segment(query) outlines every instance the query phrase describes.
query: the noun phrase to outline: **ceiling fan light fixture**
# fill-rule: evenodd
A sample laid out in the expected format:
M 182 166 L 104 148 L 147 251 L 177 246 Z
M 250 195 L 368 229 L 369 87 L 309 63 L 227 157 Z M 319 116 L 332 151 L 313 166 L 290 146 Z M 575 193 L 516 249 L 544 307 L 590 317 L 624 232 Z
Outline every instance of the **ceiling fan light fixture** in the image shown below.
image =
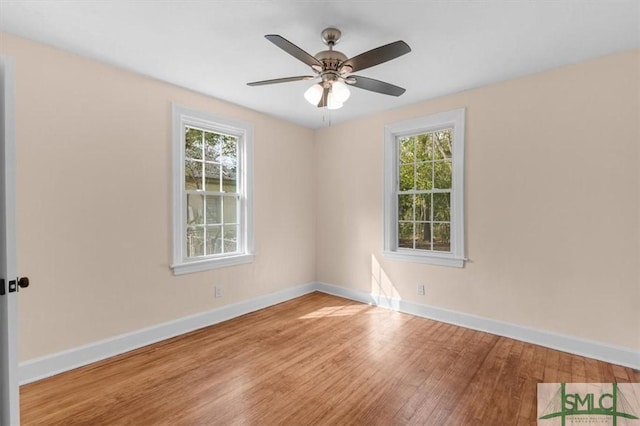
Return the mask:
M 328 95 L 327 100 L 326 107 L 330 110 L 336 110 L 342 108 L 344 103 L 341 101 L 341 97 L 334 92 L 335 82 Z M 338 93 L 340 93 L 339 90 Z
M 318 104 L 323 94 L 323 86 L 320 84 L 315 84 L 305 91 L 304 96 L 307 101 L 314 106 Z
M 342 108 L 344 104 L 340 102 L 335 101 L 330 94 L 327 103 L 327 109 L 332 110 L 336 110 Z
M 350 96 L 350 92 L 347 86 L 343 82 L 337 81 L 332 84 L 331 93 L 336 103 L 344 103 Z

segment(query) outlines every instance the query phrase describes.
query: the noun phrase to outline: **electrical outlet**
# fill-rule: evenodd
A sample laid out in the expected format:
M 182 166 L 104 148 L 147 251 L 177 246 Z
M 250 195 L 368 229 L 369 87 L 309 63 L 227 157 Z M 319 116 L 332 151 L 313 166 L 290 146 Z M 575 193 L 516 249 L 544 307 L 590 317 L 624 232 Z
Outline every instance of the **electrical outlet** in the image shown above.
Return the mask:
M 215 286 L 215 298 L 219 298 L 223 297 L 223 290 L 222 286 Z
M 417 287 L 417 294 L 421 296 L 424 296 L 425 294 L 425 288 L 424 284 L 418 284 Z

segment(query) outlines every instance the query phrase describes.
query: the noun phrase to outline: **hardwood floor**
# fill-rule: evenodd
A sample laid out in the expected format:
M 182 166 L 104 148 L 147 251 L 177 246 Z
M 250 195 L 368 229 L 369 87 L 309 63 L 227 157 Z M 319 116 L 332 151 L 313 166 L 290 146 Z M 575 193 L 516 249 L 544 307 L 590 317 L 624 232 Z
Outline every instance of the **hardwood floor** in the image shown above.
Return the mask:
M 24 425 L 155 425 L 332 424 L 394 425 L 407 424 L 436 425 L 531 425 L 536 423 L 536 387 L 538 382 L 639 382 L 638 371 L 517 341 L 362 304 L 320 293 L 314 293 L 239 318 L 21 387 L 21 417 Z

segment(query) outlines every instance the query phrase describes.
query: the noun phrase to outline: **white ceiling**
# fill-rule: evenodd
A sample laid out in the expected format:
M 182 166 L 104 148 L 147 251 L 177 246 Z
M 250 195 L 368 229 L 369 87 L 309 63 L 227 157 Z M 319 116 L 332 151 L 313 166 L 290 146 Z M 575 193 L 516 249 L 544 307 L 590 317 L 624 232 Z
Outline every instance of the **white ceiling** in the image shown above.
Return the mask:
M 316 128 L 444 95 L 640 46 L 640 0 L 548 0 L 314 1 L 110 0 L 62 0 L 16 1 L 0 0 L 0 30 L 38 41 L 235 103 L 312 128 Z M 313 55 L 325 47 L 320 38 L 320 31 L 329 25 L 339 28 L 344 35 L 337 47 L 349 57 L 397 40 L 405 40 L 413 51 L 393 61 L 362 71 L 359 75 L 386 81 L 406 88 L 408 92 L 397 98 L 351 88 L 351 97 L 341 110 L 330 111 L 309 105 L 302 95 L 310 83 L 305 81 L 258 87 L 245 86 L 251 81 L 308 74 L 309 68 L 263 38 L 264 34 L 279 34 Z

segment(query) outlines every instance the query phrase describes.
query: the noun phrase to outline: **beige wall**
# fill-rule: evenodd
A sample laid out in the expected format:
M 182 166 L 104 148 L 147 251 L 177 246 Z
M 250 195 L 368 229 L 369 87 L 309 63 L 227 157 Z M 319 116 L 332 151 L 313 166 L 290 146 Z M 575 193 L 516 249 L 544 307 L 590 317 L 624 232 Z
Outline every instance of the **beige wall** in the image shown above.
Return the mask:
M 640 82 L 640 51 L 636 50 L 441 98 L 318 131 L 315 136 L 317 231 L 317 280 L 365 291 L 378 290 L 371 270 L 379 263 L 384 289 L 406 300 L 640 350 L 640 212 L 639 208 Z M 466 107 L 466 241 L 469 263 L 461 269 L 386 260 L 382 255 L 383 126 L 390 123 L 462 107 Z M 426 285 L 426 296 L 416 296 L 416 284 Z
M 16 75 L 18 270 L 31 278 L 32 287 L 20 296 L 20 360 L 27 360 L 268 293 L 315 280 L 315 266 L 312 131 L 255 112 L 109 66 L 0 33 L 0 52 L 15 57 Z M 256 261 L 252 264 L 175 277 L 168 266 L 171 258 L 171 102 L 230 118 L 248 121 L 254 124 Z M 214 300 L 214 285 L 224 285 L 224 298 Z

